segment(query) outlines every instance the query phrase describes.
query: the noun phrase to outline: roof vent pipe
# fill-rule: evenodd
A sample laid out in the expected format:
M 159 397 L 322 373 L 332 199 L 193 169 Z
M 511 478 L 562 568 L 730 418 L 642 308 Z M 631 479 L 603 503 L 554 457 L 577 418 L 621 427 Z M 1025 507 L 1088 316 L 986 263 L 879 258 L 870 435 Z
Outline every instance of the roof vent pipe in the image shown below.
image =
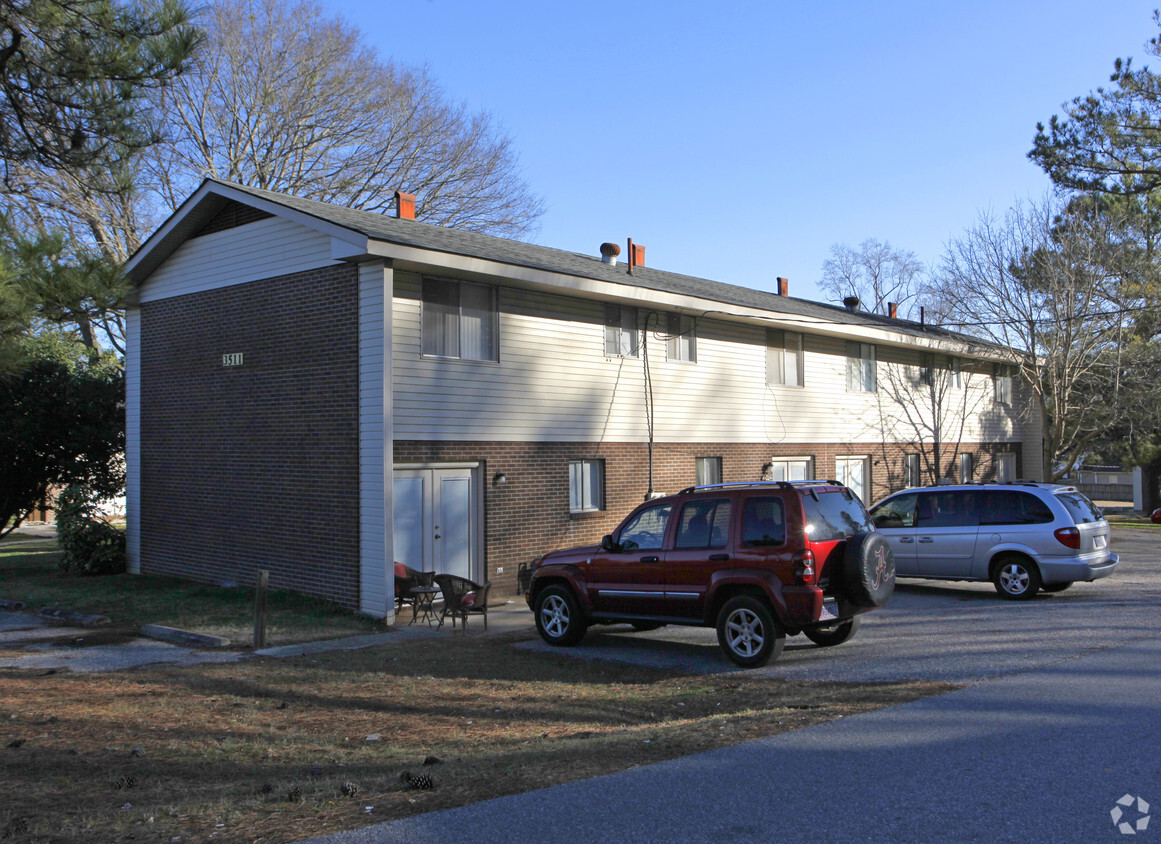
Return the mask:
M 617 264 L 617 259 L 621 251 L 619 245 L 611 242 L 601 243 L 600 250 L 602 258 L 602 262 L 614 266 Z
M 859 310 L 860 300 L 857 296 L 848 296 L 843 299 L 843 304 L 846 309 L 851 312 L 856 312 Z

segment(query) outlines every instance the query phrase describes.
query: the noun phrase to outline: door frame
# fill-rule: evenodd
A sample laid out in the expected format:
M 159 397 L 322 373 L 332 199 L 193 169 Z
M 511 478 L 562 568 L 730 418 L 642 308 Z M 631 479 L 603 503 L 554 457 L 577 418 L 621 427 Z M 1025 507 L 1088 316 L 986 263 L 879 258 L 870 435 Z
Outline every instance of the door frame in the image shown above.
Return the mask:
M 486 535 L 486 507 L 484 479 L 486 475 L 486 465 L 484 461 L 459 461 L 457 462 L 423 462 L 393 463 L 392 468 L 392 480 L 398 471 L 415 471 L 457 469 L 471 471 L 471 487 L 476 503 L 474 517 L 474 528 L 471 532 L 471 550 L 470 579 L 478 583 L 487 582 Z M 432 514 L 426 513 L 425 522 Z

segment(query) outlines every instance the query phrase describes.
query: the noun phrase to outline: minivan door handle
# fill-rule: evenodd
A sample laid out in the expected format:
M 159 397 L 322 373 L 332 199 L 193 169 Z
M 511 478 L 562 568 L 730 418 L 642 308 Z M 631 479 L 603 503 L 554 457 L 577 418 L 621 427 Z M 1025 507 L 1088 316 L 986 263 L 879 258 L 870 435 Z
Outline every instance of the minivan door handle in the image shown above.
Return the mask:
M 717 554 L 713 554 L 708 557 L 708 560 L 712 562 L 724 562 L 730 559 L 729 555 L 726 553 L 719 553 Z
M 903 537 L 899 537 L 899 542 L 902 544 L 913 544 L 915 540 L 913 536 L 905 536 Z
M 934 539 L 931 537 L 921 537 L 919 540 L 920 543 L 924 543 L 929 544 L 934 542 Z
M 659 562 L 660 558 L 659 556 L 654 555 L 652 556 L 644 556 L 640 558 L 640 562 L 645 563 L 654 563 Z

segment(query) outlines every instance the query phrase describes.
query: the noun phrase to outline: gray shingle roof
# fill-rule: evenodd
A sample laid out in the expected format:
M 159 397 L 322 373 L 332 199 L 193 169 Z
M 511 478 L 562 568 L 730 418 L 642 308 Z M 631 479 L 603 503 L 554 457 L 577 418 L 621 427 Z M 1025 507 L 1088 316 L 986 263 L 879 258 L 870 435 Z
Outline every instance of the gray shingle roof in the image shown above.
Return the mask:
M 646 267 L 636 267 L 630 276 L 626 262 L 620 262 L 615 266 L 604 263 L 598 255 L 587 255 L 466 231 L 442 227 L 218 180 L 207 180 L 207 184 L 217 184 L 277 204 L 379 241 L 457 255 L 480 258 L 510 265 L 548 271 L 634 287 L 687 295 L 729 306 L 760 309 L 776 314 L 847 325 L 880 328 L 915 337 L 949 340 L 975 347 L 981 354 L 996 347 L 977 338 L 939 328 L 864 312 L 850 312 L 845 308 Z

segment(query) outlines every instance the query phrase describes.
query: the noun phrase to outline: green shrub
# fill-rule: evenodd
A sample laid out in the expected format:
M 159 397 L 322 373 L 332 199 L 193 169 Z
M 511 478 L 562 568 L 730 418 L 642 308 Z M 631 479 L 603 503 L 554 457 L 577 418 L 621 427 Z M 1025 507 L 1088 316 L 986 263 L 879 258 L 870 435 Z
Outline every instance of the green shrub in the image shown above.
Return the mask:
M 65 488 L 55 504 L 57 536 L 63 555 L 60 565 L 63 570 L 85 575 L 103 575 L 125 573 L 127 561 L 125 535 L 101 519 L 97 505 L 98 496 L 86 487 L 76 485 Z

